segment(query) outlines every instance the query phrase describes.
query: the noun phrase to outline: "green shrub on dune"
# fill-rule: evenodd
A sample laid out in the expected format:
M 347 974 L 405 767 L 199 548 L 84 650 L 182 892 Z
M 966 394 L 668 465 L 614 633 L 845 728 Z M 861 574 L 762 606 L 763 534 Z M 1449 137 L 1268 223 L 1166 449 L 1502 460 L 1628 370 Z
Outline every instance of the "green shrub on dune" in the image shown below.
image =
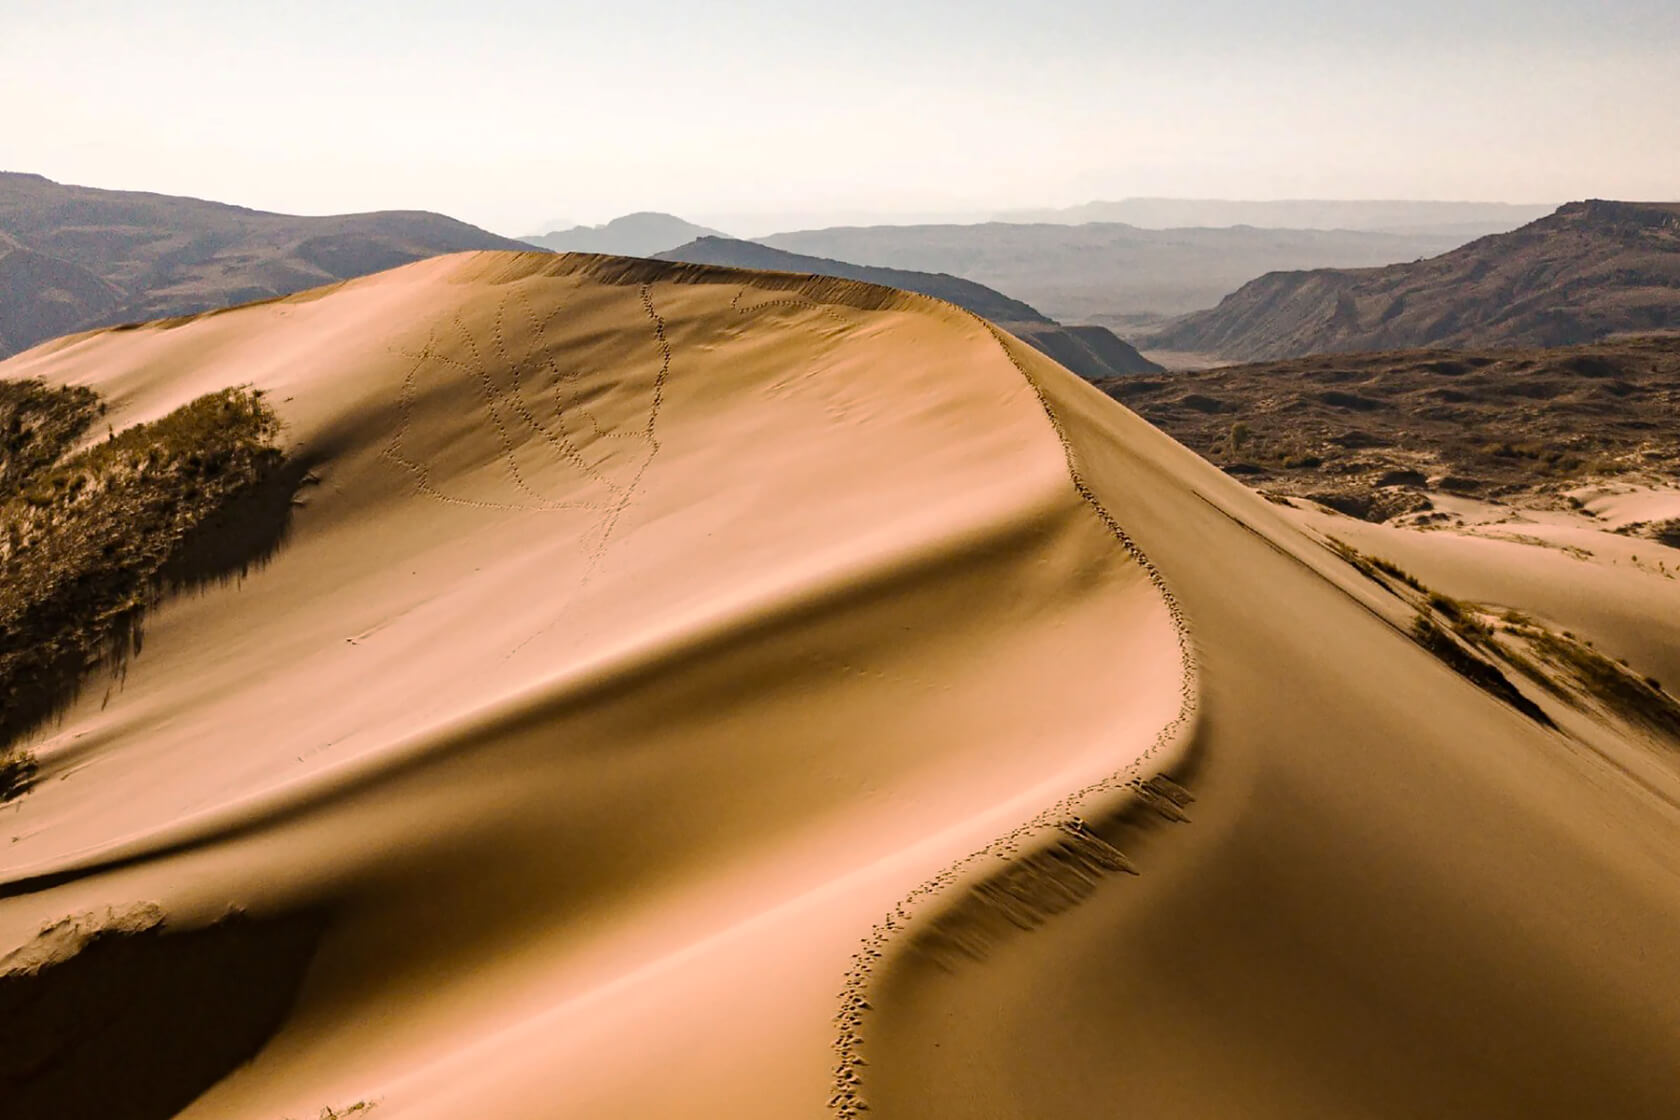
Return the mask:
M 257 392 L 234 388 L 203 396 L 158 420 L 127 429 L 66 457 L 64 453 L 103 410 L 96 395 L 84 389 L 48 387 L 39 383 L 6 383 L 0 403 L 0 426 L 5 444 L 0 462 L 0 750 L 67 705 L 88 672 L 102 664 L 120 666 L 138 646 L 140 621 L 146 608 L 168 587 L 210 574 L 195 559 L 202 530 L 259 493 L 280 474 L 279 422 Z M 16 795 L 28 786 L 34 763 L 15 749 L 0 755 L 0 801 Z

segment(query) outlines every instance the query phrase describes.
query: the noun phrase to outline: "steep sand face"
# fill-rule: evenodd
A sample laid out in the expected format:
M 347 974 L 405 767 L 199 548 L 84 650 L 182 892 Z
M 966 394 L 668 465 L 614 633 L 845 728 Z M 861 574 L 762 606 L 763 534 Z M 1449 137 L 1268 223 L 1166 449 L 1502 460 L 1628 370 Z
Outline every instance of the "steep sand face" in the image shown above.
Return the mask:
M 1270 506 L 1016 347 L 1020 360 L 1041 380 L 1097 494 L 1163 571 L 1195 630 L 1202 687 L 1191 822 L 1138 838 L 1139 879 L 1113 880 L 1080 907 L 951 970 L 905 952 L 877 989 L 867 1085 L 875 1115 L 1025 1117 L 1125 1112 L 1178 1116 L 1669 1116 L 1680 1103 L 1680 957 L 1666 949 L 1680 925 L 1679 769 L 1598 728 L 1551 733 L 1463 681 L 1404 637 L 1405 613 Z
M 289 448 L 315 471 L 284 549 L 241 583 L 164 605 L 122 684 L 93 690 L 38 742 L 40 787 L 6 811 L 0 945 L 68 916 L 154 903 L 184 929 L 238 907 L 254 917 L 325 911 L 329 921 L 292 1013 L 260 1056 L 203 1095 L 185 1115 L 275 1117 L 376 1099 L 381 1116 L 781 1116 L 820 1113 L 831 1089 L 836 994 L 861 937 L 897 899 L 953 861 L 1153 748 L 1183 703 L 1179 638 L 1158 591 L 1071 485 L 1064 451 L 1033 392 L 981 323 L 940 304 L 862 286 L 589 258 L 488 254 L 427 262 L 304 297 L 163 326 L 85 336 L 19 356 L 2 372 L 92 385 L 111 399 L 113 424 L 133 424 L 229 383 L 262 387 L 288 424 Z
M 1410 611 L 1323 546 L 1324 525 L 1262 501 L 1038 354 L 946 306 L 865 286 L 598 258 L 482 255 L 430 261 L 283 303 L 48 345 L 0 370 L 97 385 L 127 424 L 233 382 L 264 386 L 315 473 L 284 549 L 241 583 L 164 605 L 121 687 L 94 690 L 38 742 L 43 783 L 0 817 L 0 951 L 69 916 L 140 912 L 209 931 L 232 904 L 259 930 L 301 922 L 319 944 L 277 1035 L 183 1115 L 275 1119 L 371 1099 L 379 1117 L 818 1116 L 940 1117 L 1673 1115 L 1679 1096 L 1680 781 L 1671 754 L 1582 715 L 1549 731 L 1460 678 L 1405 636 Z M 1443 589 L 1537 611 L 1597 591 L 1550 562 L 1473 566 L 1441 535 L 1406 540 L 1487 590 Z M 1632 629 L 1631 586 L 1610 566 L 1613 605 L 1580 617 Z

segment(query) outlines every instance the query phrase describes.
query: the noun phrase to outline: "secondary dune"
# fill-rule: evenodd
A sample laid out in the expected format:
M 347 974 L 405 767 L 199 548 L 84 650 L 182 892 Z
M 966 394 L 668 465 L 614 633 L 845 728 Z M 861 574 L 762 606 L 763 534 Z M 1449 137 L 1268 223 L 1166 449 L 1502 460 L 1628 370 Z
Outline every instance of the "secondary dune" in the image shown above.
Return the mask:
M 118 428 L 234 384 L 260 387 L 286 423 L 287 453 L 311 473 L 282 548 L 242 580 L 163 603 L 120 682 L 98 682 L 35 740 L 40 781 L 0 817 L 0 993 L 17 992 L 25 1031 L 53 1007 L 109 1026 L 95 1051 L 57 1023 L 39 1059 L 0 1068 L 35 1116 L 304 1117 L 367 1102 L 377 1117 L 534 1117 L 1041 1116 L 1133 1110 L 1169 1115 L 1669 1115 L 1677 1092 L 1676 777 L 1657 747 L 1613 720 L 1563 714 L 1552 731 L 1456 674 L 1408 638 L 1409 606 L 1363 577 L 1300 520 L 1254 496 L 1026 346 L 947 304 L 863 284 L 596 257 L 487 253 L 436 259 L 263 306 L 53 342 L 0 365 L 0 375 L 86 385 L 105 395 Z M 169 1047 L 129 1022 L 128 1001 L 171 993 Z M 240 1041 L 172 1080 L 213 1038 Z M 247 1007 L 196 995 L 245 984 Z

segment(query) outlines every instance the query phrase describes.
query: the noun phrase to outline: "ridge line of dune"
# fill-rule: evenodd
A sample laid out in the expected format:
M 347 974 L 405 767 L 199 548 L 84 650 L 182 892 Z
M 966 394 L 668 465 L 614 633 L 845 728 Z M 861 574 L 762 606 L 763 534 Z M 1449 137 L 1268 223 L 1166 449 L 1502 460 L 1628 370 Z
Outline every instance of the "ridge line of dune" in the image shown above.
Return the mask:
M 579 252 L 556 254 L 481 249 L 463 255 L 454 277 L 457 282 L 482 280 L 492 284 L 510 283 L 534 276 L 555 277 L 580 277 L 611 286 L 639 286 L 662 282 L 677 284 L 744 284 L 764 290 L 791 291 L 818 304 L 835 304 L 865 311 L 936 308 L 965 322 L 973 314 L 947 300 L 864 281 L 801 273 L 748 269 Z
M 1060 849 L 1073 851 L 1076 862 L 1109 870 L 1133 870 L 1125 856 L 1091 831 L 1075 810 L 1097 795 L 1121 790 L 1115 802 L 1104 808 L 1106 818 L 1119 818 L 1141 803 L 1171 802 L 1161 811 L 1171 819 L 1182 819 L 1177 799 L 1138 777 L 1147 764 L 1160 761 L 1160 774 L 1195 753 L 1194 729 L 1199 701 L 1199 671 L 1188 619 L 1161 571 L 1105 506 L 1084 477 L 1078 452 L 1041 384 L 1012 351 L 1007 334 L 982 317 L 963 311 L 987 331 L 1034 394 L 1062 449 L 1069 479 L 1081 499 L 1143 572 L 1168 612 L 1179 654 L 1181 673 L 1179 709 L 1140 755 L 1115 772 L 1074 791 L 990 843 L 952 863 L 904 896 L 865 937 L 844 978 L 835 1022 L 840 1032 L 834 1045 L 838 1058 L 827 1106 L 838 1115 L 851 1120 L 869 1107 L 862 1093 L 862 1029 L 877 962 L 888 960 L 888 943 L 919 926 L 911 907 L 934 899 L 964 879 L 986 857 L 999 857 L 1002 865 L 973 883 L 976 890 Z
M 761 289 L 794 291 L 820 305 L 837 304 L 865 311 L 938 308 L 967 319 L 972 313 L 944 299 L 860 280 L 768 270 L 757 270 L 574 251 L 558 253 L 536 250 L 480 249 L 444 254 L 400 265 L 386 271 L 326 282 L 320 286 L 187 314 L 83 329 L 42 341 L 16 355 L 56 352 L 103 335 L 148 329 L 167 330 L 259 307 L 312 303 L 334 292 L 359 289 L 392 272 L 439 267 L 441 262 L 453 262 L 448 282 L 461 283 L 482 280 L 496 285 L 533 277 L 579 277 L 614 286 L 637 286 L 659 282 L 678 284 L 745 283 Z

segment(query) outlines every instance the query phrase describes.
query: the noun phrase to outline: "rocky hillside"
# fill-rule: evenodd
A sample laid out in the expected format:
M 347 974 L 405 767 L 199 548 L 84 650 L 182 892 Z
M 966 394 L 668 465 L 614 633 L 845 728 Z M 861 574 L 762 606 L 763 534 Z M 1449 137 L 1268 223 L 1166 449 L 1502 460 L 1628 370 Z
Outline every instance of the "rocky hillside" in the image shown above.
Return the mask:
M 38 175 L 0 172 L 0 358 L 61 334 L 90 327 L 185 314 L 282 295 L 447 252 L 527 246 L 433 212 L 399 211 L 320 217 L 283 215 L 190 198 L 62 185 Z
M 658 255 L 658 259 L 741 268 L 831 276 L 902 289 L 946 300 L 1002 326 L 1078 375 L 1093 380 L 1140 373 L 1161 372 L 1161 368 L 1103 326 L 1063 326 L 1029 305 L 979 283 L 947 274 L 866 266 L 783 251 L 762 244 L 717 237 L 705 237 Z
M 1431 509 L 1431 492 L 1501 499 L 1563 493 L 1576 486 L 1606 479 L 1672 485 L 1680 470 L 1680 336 L 1667 334 L 1555 349 L 1427 350 L 1335 355 L 1114 380 L 1100 387 L 1215 464 L 1267 492 L 1310 498 L 1352 515 L 1375 520 Z
M 1350 352 L 1416 347 L 1559 346 L 1595 341 L 1616 333 L 1680 328 L 1680 204 L 1589 201 L 1569 204 L 1545 218 L 1508 233 L 1486 237 L 1432 259 L 1378 268 L 1272 272 L 1243 286 L 1212 309 L 1187 315 L 1142 342 L 1147 347 L 1212 354 L 1236 360 L 1273 360 L 1320 352 Z

